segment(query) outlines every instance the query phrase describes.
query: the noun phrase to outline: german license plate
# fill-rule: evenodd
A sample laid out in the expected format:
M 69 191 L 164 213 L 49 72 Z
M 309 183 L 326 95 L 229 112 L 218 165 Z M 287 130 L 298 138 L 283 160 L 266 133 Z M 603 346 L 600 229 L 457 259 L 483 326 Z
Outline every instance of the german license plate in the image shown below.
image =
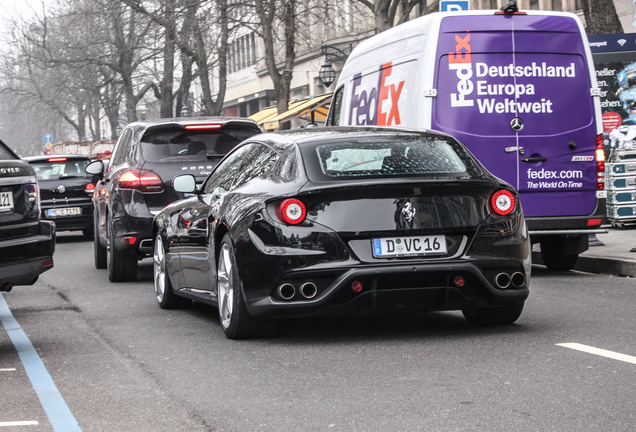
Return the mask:
M 12 193 L 11 191 L 2 191 L 4 192 L 0 192 L 0 212 L 8 212 L 13 210 L 14 206 L 13 198 Z
M 81 208 L 77 207 L 72 207 L 70 208 L 61 208 L 49 209 L 48 212 L 48 216 L 52 217 L 61 216 L 80 215 L 81 213 Z
M 434 236 L 391 237 L 379 238 L 372 239 L 374 257 L 409 256 L 441 254 L 447 253 L 445 235 L 436 235 Z

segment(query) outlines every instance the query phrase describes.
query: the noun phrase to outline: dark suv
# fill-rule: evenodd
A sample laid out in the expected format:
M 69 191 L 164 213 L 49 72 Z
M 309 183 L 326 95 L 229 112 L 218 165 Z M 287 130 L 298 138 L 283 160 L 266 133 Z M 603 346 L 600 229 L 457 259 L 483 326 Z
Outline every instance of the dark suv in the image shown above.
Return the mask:
M 55 247 L 55 223 L 40 220 L 40 200 L 37 180 L 33 169 L 28 163 L 23 161 L 0 140 L 0 291 L 10 291 L 15 285 L 33 285 L 41 273 L 53 268 L 53 255 Z
M 68 231 L 81 230 L 86 237 L 93 237 L 93 229 L 92 198 L 95 185 L 93 176 L 84 171 L 91 161 L 87 156 L 79 155 L 57 155 L 53 156 L 34 156 L 24 158 L 34 169 L 40 188 L 42 219 L 55 221 L 57 231 Z
M 241 141 L 261 132 L 259 126 L 251 120 L 240 118 L 203 117 L 168 119 L 131 123 L 122 132 L 113 151 L 108 169 L 105 173 L 102 161 L 95 161 L 86 168 L 87 173 L 101 176 L 101 180 L 97 183 L 93 197 L 95 234 L 94 241 L 94 256 L 96 268 L 107 268 L 109 280 L 114 282 L 135 280 L 137 276 L 138 260 L 153 254 L 152 224 L 154 215 L 170 203 L 185 197 L 171 188 L 172 179 L 179 174 L 193 174 L 200 184 L 225 154 Z

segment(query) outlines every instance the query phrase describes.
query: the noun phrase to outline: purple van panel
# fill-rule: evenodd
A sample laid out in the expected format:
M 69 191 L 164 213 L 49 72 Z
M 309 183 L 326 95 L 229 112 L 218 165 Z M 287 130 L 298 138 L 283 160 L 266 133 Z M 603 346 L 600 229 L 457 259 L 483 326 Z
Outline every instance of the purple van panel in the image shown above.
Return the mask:
M 513 15 L 474 16 L 458 16 L 444 18 L 441 25 L 435 82 L 437 96 L 433 101 L 432 127 L 453 135 L 463 142 L 488 169 L 517 188 L 527 216 L 587 215 L 593 212 L 596 205 L 596 131 L 593 100 L 590 94 L 591 83 L 582 39 L 575 21 L 569 17 Z M 511 123 L 516 117 L 524 126 L 518 130 L 512 130 Z

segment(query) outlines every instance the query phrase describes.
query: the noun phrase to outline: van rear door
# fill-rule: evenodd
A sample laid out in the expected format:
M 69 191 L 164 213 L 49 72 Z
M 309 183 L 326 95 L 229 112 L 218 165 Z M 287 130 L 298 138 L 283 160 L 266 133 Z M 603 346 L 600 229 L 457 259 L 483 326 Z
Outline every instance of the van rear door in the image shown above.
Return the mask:
M 597 129 L 594 104 L 590 91 L 592 84 L 584 43 L 578 23 L 571 17 L 560 15 L 503 15 L 494 14 L 481 16 L 449 16 L 442 20 L 438 45 L 435 84 L 438 96 L 433 99 L 432 127 L 453 135 L 463 142 L 490 171 L 518 189 L 526 217 L 590 215 L 596 206 L 596 161 L 595 157 Z

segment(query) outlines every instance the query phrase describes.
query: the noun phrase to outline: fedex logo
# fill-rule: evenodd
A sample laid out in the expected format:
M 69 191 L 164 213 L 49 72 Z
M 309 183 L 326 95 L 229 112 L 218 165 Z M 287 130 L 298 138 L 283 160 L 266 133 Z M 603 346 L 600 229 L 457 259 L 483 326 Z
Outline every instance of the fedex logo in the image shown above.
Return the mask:
M 404 85 L 404 80 L 391 84 L 387 83 L 387 78 L 391 76 L 392 72 L 392 62 L 380 65 L 377 84 L 369 89 L 365 89 L 362 85 L 362 73 L 354 74 L 349 112 L 349 124 L 354 125 L 383 125 L 385 126 L 401 124 L 399 108 L 398 102 Z
M 456 34 L 455 39 L 457 44 L 454 53 L 449 53 L 449 70 L 456 70 L 456 75 L 458 79 L 457 89 L 457 93 L 451 93 L 451 107 L 469 106 L 473 106 L 474 101 L 466 98 L 466 96 L 471 94 L 474 90 L 474 86 L 471 80 L 473 73 L 471 58 L 470 33 L 463 38 Z

